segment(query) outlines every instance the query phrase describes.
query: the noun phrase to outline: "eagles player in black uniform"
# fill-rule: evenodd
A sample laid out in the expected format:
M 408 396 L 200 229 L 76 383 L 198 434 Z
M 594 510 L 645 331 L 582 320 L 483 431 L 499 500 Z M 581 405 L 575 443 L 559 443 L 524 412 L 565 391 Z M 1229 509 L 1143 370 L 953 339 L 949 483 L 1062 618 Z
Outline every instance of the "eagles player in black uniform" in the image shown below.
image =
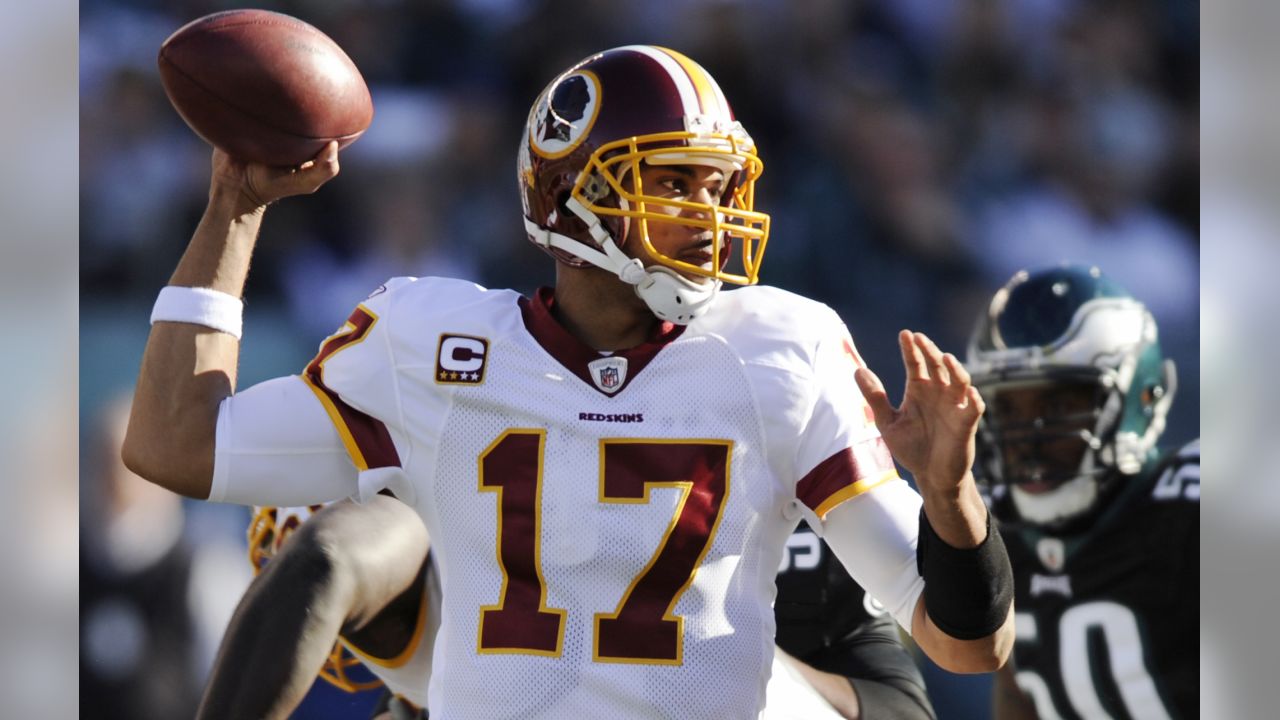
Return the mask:
M 1173 363 L 1162 358 L 1155 322 L 1144 306 L 1094 268 L 1063 266 L 1032 273 L 1019 272 L 993 297 L 970 342 L 966 364 L 988 405 L 979 434 L 979 460 L 1015 573 L 1016 643 L 1012 661 L 998 673 L 994 702 L 996 718 L 1197 718 L 1199 702 L 1199 442 L 1163 455 L 1155 448 L 1176 389 Z
M 781 650 L 806 664 L 797 666 L 803 675 L 843 717 L 892 718 L 903 720 L 935 720 L 920 670 L 900 640 L 896 623 L 887 611 L 850 577 L 828 547 L 813 531 L 803 524 L 790 538 L 776 582 L 779 591 L 775 601 L 776 643 Z

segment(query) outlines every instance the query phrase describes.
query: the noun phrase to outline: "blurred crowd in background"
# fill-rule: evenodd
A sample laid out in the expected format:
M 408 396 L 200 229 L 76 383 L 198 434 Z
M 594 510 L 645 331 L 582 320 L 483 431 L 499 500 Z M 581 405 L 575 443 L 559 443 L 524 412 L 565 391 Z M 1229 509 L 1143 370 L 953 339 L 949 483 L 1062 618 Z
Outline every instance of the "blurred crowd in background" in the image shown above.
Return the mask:
M 1178 363 L 1179 387 L 1164 443 L 1175 446 L 1200 435 L 1199 3 L 1187 0 L 381 0 L 300 0 L 256 5 L 301 17 L 333 37 L 355 61 L 371 87 L 376 116 L 367 134 L 342 154 L 342 175 L 311 198 L 287 200 L 269 211 L 247 291 L 246 341 L 240 383 L 296 371 L 367 293 L 393 275 L 446 275 L 528 292 L 553 280 L 553 262 L 526 242 L 515 185 L 515 152 L 529 104 L 554 74 L 593 51 L 629 43 L 655 43 L 687 53 L 715 75 L 758 147 L 765 166 L 756 206 L 774 217 L 762 280 L 828 303 L 844 317 L 863 355 L 895 391 L 902 375 L 894 335 L 902 326 L 924 331 L 960 356 L 984 301 L 1018 269 L 1065 261 L 1096 265 L 1148 305 L 1159 323 L 1164 351 Z M 205 206 L 210 152 L 168 105 L 155 66 L 163 39 L 190 19 L 234 6 L 199 0 L 84 0 L 80 5 L 80 190 L 81 366 L 81 647 L 93 685 L 81 677 L 82 702 L 111 698 L 124 682 L 146 682 L 147 661 L 192 678 L 168 707 L 156 699 L 112 717 L 174 717 L 199 689 L 220 629 L 247 580 L 247 566 L 225 560 L 243 546 L 244 508 L 186 505 L 128 492 L 116 454 L 98 450 L 118 429 L 118 399 L 134 380 L 154 294 L 163 286 Z M 181 565 L 182 583 L 147 591 L 185 598 L 180 636 L 146 624 L 158 619 L 120 605 L 119 590 L 161 563 Z M 985 717 L 985 686 L 930 674 L 940 718 Z M 151 547 L 132 547 L 125 523 L 152 517 Z

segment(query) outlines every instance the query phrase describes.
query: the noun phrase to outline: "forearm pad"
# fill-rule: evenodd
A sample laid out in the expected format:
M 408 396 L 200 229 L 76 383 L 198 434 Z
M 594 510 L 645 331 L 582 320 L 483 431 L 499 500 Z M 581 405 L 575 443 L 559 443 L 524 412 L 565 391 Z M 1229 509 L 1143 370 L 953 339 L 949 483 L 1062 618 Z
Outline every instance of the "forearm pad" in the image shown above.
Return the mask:
M 1013 599 L 1014 581 L 1007 552 L 997 527 L 992 524 L 990 514 L 987 515 L 987 536 L 977 547 L 970 549 L 956 549 L 937 536 L 922 507 L 919 517 L 920 530 L 917 551 L 917 568 L 925 583 L 924 593 L 926 610 L 933 623 L 946 634 L 961 640 L 973 640 L 988 636 L 1001 627 L 1006 619 Z

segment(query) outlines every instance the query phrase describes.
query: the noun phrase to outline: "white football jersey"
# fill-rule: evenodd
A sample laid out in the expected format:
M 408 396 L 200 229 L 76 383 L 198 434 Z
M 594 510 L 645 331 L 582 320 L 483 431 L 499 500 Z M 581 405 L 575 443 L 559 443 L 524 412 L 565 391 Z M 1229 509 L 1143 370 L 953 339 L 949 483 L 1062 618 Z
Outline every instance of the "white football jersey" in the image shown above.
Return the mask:
M 853 378 L 859 359 L 845 326 L 830 308 L 777 289 L 753 286 L 723 293 L 708 313 L 686 327 L 667 325 L 649 343 L 604 355 L 581 344 L 553 319 L 549 290 L 531 299 L 454 280 L 397 278 L 359 305 L 344 328 L 326 340 L 303 376 L 338 431 L 327 438 L 299 437 L 307 423 L 251 423 L 246 403 L 220 414 L 214 499 L 266 498 L 273 491 L 243 486 L 278 473 L 278 456 L 325 455 L 340 442 L 360 472 L 360 495 L 388 487 L 418 510 L 428 529 L 443 595 L 428 696 L 432 718 L 749 718 L 762 708 L 772 657 L 774 579 L 787 538 L 802 515 L 815 521 L 846 500 L 897 502 L 905 488 Z M 296 385 L 245 390 L 269 399 L 274 414 L 298 405 Z M 307 492 L 322 495 L 353 485 L 309 476 L 325 473 L 310 465 Z M 867 563 L 882 548 L 868 546 Z

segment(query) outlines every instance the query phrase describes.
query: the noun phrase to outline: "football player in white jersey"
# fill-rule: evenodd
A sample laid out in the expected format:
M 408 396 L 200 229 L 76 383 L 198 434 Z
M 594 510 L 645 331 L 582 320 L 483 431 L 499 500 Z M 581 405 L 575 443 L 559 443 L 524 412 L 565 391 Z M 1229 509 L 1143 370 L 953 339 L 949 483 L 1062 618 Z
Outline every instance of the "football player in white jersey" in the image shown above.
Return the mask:
M 319 677 L 350 694 L 378 689 L 381 695 L 373 716 L 379 720 L 423 719 L 432 645 L 439 622 L 440 587 L 428 561 L 425 532 L 417 515 L 392 498 L 377 497 L 363 506 L 341 501 L 330 508 L 258 508 L 248 532 L 250 562 L 262 574 L 242 600 L 230 624 L 198 717 L 260 717 L 273 710 L 283 717 L 301 702 L 314 703 L 309 691 L 320 661 Z M 792 535 L 779 577 L 777 642 L 762 720 L 813 720 L 878 717 L 926 720 L 935 717 L 918 668 L 899 640 L 894 622 L 847 575 L 807 527 Z M 367 718 L 368 692 L 346 717 L 355 720 Z M 397 552 L 369 553 L 379 546 L 378 537 L 392 537 Z M 306 630 L 294 618 L 308 613 L 317 617 Z
M 421 519 L 400 502 L 380 495 L 362 506 L 343 501 L 314 520 L 323 507 L 257 508 L 248 530 L 249 562 L 261 576 L 242 599 L 227 631 L 197 718 L 288 716 L 302 703 L 319 702 L 309 695 L 316 676 L 346 693 L 380 693 L 373 720 L 423 720 L 433 644 L 439 621 L 440 590 L 437 576 L 430 572 Z M 780 570 L 776 606 L 777 642 L 761 720 L 837 720 L 841 718 L 882 717 L 926 720 L 935 717 L 921 675 L 885 610 L 852 580 L 811 530 L 804 526 L 790 537 Z M 367 718 L 366 701 L 351 708 L 350 720 Z M 312 619 L 306 626 L 293 620 L 308 613 Z M 294 535 L 305 524 L 307 532 Z
M 655 46 L 625 46 L 591 56 L 558 75 L 536 99 L 520 143 L 517 173 L 529 238 L 557 259 L 557 284 L 530 297 L 442 278 L 393 278 L 358 306 L 303 373 L 234 392 L 243 288 L 258 229 L 269 203 L 314 190 L 338 174 L 336 142 L 298 169 L 244 164 L 215 150 L 209 205 L 169 283 L 156 301 L 123 455 L 135 472 L 183 495 L 223 502 L 291 507 L 389 491 L 424 520 L 443 591 L 427 702 L 431 715 L 447 717 L 753 717 L 762 707 L 772 652 L 774 575 L 790 533 L 802 517 L 820 531 L 842 563 L 938 665 L 956 672 L 989 672 L 1003 665 L 1013 639 L 1009 560 L 970 474 L 982 400 L 961 364 L 920 333 L 899 333 L 908 386 L 896 409 L 875 374 L 864 366 L 842 321 L 824 305 L 757 283 L 769 220 L 754 208 L 754 187 L 763 167 L 752 141 L 709 74 L 685 55 Z M 919 494 L 897 475 L 894 459 L 914 475 Z M 723 283 L 748 286 L 721 293 Z

